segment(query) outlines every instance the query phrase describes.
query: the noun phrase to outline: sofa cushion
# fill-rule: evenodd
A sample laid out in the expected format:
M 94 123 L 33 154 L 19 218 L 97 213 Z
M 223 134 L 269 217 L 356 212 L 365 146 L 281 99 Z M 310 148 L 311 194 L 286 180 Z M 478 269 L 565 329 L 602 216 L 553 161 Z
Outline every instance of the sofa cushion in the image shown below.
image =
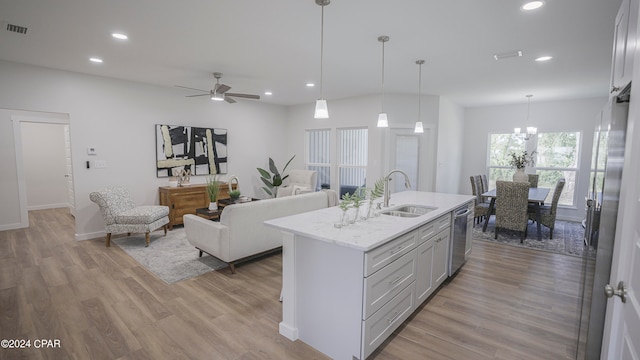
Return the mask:
M 115 222 L 118 224 L 149 224 L 169 214 L 169 208 L 166 206 L 139 206 L 121 212 L 115 216 Z

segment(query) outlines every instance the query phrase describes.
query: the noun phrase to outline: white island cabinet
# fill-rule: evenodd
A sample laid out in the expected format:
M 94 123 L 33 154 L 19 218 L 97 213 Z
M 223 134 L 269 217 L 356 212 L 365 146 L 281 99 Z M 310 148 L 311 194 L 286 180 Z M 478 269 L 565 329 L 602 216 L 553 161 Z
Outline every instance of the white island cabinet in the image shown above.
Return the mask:
M 405 320 L 429 297 L 446 278 L 448 273 L 449 245 L 451 235 L 452 211 L 474 200 L 472 196 L 409 191 L 391 194 L 390 208 L 400 205 L 425 205 L 435 209 L 424 215 L 411 218 L 382 215 L 338 229 L 332 225 L 340 219 L 341 209 L 334 207 L 267 221 L 265 225 L 281 229 L 283 236 L 283 287 L 282 291 L 283 317 L 279 332 L 290 340 L 301 340 L 334 359 L 365 359 Z

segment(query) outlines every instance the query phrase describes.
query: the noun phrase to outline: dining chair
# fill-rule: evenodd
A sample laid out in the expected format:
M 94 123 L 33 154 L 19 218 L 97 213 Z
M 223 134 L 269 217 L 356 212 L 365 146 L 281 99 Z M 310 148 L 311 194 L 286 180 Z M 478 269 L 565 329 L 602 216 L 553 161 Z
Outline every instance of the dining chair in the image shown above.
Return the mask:
M 562 178 L 557 181 L 555 189 L 553 195 L 551 205 L 540 205 L 540 224 L 545 226 L 550 229 L 550 239 L 553 239 L 553 232 L 556 219 L 557 206 L 559 201 L 560 196 L 562 192 L 566 182 L 564 178 Z M 535 221 L 536 217 L 536 214 L 532 207 L 530 207 L 529 212 L 529 218 Z
M 527 235 L 528 215 L 528 205 L 529 183 L 525 182 L 497 181 L 496 186 L 495 215 L 495 240 L 498 236 L 499 229 L 504 229 L 522 232 L 521 239 L 521 244 Z
M 489 184 L 487 180 L 487 176 L 484 174 L 481 175 L 481 179 L 482 189 L 483 187 L 482 193 L 489 191 Z M 483 201 L 486 202 L 488 202 L 488 198 L 484 197 L 483 196 Z
M 528 180 L 531 188 L 537 188 L 538 186 L 539 175 L 537 174 L 528 174 Z
M 484 201 L 481 195 L 483 193 L 482 188 L 479 181 L 479 176 L 470 176 L 470 181 L 472 190 L 472 194 L 476 197 L 475 201 L 474 212 L 474 219 L 476 223 L 480 223 L 484 218 L 485 216 L 489 216 L 489 204 Z

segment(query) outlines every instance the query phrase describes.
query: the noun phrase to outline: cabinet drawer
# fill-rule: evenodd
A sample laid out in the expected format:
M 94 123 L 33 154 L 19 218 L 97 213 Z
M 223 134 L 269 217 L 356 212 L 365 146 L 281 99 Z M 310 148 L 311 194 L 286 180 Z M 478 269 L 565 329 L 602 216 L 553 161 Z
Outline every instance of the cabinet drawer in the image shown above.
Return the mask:
M 399 259 L 393 262 L 364 280 L 364 294 L 363 319 L 366 319 L 373 314 L 408 285 L 414 281 L 416 277 L 416 250 L 413 250 L 406 254 Z
M 393 261 L 399 258 L 413 249 L 416 245 L 417 231 L 413 231 L 402 236 L 366 253 L 365 252 L 364 271 L 364 276 L 367 277 L 374 273 Z
M 415 283 L 412 283 L 368 319 L 362 322 L 362 337 L 363 341 L 362 348 L 362 359 L 366 358 L 381 344 L 385 341 L 399 325 L 410 316 L 414 308 L 415 294 Z
M 434 220 L 423 226 L 419 230 L 419 237 L 418 244 L 421 244 L 442 230 L 450 226 L 451 224 L 451 214 L 449 213 Z

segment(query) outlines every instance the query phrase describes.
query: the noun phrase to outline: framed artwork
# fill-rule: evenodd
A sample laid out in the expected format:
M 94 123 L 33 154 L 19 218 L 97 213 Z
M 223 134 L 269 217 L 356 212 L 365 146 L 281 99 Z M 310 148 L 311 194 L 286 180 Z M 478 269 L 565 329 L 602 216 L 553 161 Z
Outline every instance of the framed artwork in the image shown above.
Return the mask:
M 157 177 L 169 177 L 178 174 L 184 170 L 192 175 L 226 174 L 228 166 L 227 161 L 227 129 L 193 127 L 177 125 L 164 125 L 156 124 L 156 157 Z

